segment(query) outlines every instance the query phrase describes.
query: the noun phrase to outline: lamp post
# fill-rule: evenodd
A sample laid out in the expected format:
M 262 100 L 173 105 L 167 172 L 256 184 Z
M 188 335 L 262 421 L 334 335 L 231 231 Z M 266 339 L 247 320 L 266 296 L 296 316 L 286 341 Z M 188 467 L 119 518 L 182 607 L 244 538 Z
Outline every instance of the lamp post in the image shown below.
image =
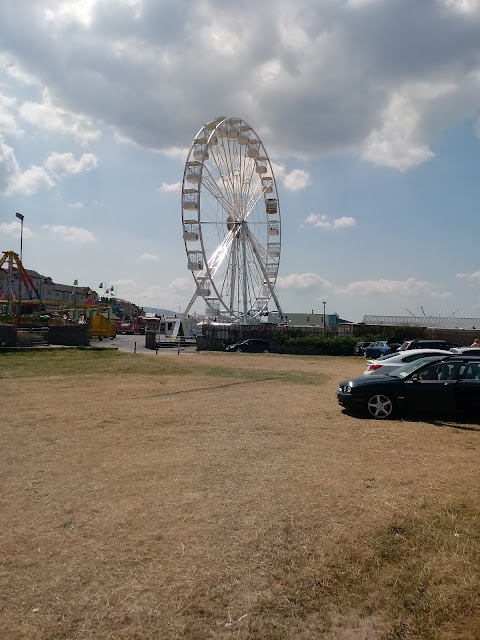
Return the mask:
M 113 307 L 115 300 L 118 296 L 118 290 L 116 285 L 112 285 L 108 287 L 107 286 L 106 282 L 101 282 L 98 288 L 105 290 L 105 295 L 101 297 L 103 297 L 105 304 L 107 308 L 107 314 L 110 310 L 109 304 L 111 304 L 111 310 L 113 316 Z
M 324 301 L 322 302 L 323 306 L 323 320 L 324 334 L 326 331 L 326 301 Z
M 22 280 L 21 275 L 22 262 L 23 248 L 23 229 L 24 215 L 17 212 L 16 217 L 20 220 L 21 224 L 20 243 L 20 263 L 18 271 L 19 282 L 18 289 L 18 296 L 17 317 L 17 328 L 20 324 L 21 310 L 21 284 Z
M 74 321 L 78 321 L 77 310 L 77 300 L 78 288 L 77 290 L 78 284 L 78 279 L 75 279 L 73 285 L 75 288 L 73 294 L 72 294 L 74 298 Z

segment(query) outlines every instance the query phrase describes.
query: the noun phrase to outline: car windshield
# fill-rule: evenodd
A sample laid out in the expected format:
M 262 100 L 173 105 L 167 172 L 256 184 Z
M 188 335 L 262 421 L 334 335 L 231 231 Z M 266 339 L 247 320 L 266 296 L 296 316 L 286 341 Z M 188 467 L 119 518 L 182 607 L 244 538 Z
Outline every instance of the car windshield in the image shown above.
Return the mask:
M 444 357 L 440 355 L 437 357 L 431 357 L 433 356 L 418 359 L 414 361 L 404 365 L 392 372 L 387 375 L 398 378 L 403 379 L 418 369 L 420 369 L 425 365 L 431 363 L 436 361 L 434 360 L 440 360 Z
M 398 351 L 401 351 L 406 350 L 407 347 L 409 343 L 406 341 L 402 343 L 398 349 Z

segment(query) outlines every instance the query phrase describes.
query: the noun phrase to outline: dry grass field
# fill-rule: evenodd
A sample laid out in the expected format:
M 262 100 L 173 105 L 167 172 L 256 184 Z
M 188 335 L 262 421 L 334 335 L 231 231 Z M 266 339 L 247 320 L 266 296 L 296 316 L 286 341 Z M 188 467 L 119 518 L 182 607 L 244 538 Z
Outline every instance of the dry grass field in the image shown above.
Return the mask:
M 71 350 L 0 355 L 1 426 L 0 431 L 1 526 L 0 537 L 0 639 L 5 640 L 147 640 L 199 639 L 328 640 L 478 640 L 480 636 L 480 427 L 470 423 L 398 420 L 378 422 L 342 414 L 334 395 L 338 380 L 364 371 L 364 359 L 211 353 L 151 356 Z

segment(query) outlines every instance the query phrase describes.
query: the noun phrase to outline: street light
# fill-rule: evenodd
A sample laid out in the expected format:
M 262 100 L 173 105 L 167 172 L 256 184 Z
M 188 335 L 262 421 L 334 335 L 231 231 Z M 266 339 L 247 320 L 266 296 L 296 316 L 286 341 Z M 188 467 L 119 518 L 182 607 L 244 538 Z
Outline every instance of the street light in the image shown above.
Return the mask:
M 17 319 L 17 328 L 20 324 L 21 308 L 21 284 L 22 280 L 21 273 L 21 268 L 23 268 L 22 262 L 23 248 L 23 229 L 24 215 L 17 212 L 16 216 L 21 222 L 20 245 L 20 264 L 18 270 L 19 283 L 18 290 L 18 296 Z
M 323 306 L 323 320 L 324 334 L 326 330 L 326 309 L 325 311 L 326 306 L 326 302 L 324 301 L 322 302 Z

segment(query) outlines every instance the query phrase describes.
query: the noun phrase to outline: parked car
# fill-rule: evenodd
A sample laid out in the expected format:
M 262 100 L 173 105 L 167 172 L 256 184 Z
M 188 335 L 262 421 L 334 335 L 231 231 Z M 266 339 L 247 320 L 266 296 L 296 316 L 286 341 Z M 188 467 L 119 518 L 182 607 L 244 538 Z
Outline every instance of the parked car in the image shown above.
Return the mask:
M 268 341 L 261 339 L 248 339 L 241 342 L 226 346 L 226 351 L 232 352 L 266 353 L 270 353 L 270 346 Z
M 395 352 L 400 345 L 397 343 L 391 343 L 385 339 L 380 341 L 376 341 L 372 343 L 364 349 L 364 353 L 367 358 L 377 358 L 387 354 Z
M 364 349 L 369 346 L 373 343 L 365 341 L 360 341 L 358 342 L 357 342 L 353 350 L 353 355 L 364 355 Z
M 480 412 L 480 357 L 447 354 L 440 360 L 436 357 L 423 358 L 407 364 L 390 374 L 374 376 L 362 376 L 345 380 L 340 383 L 336 393 L 339 404 L 348 411 L 354 412 L 363 411 L 369 416 L 376 419 L 386 419 L 392 417 L 397 411 L 422 412 L 434 412 L 438 414 L 447 414 L 458 411 L 470 412 L 478 416 Z
M 466 355 L 480 356 L 480 348 L 478 347 L 454 347 L 450 349 L 451 353 Z
M 438 349 L 448 351 L 452 348 L 461 346 L 459 344 L 443 340 L 435 340 L 417 339 L 412 340 L 408 340 L 403 342 L 398 349 L 398 351 L 403 351 L 413 349 L 424 349 L 422 348 Z
M 413 362 L 419 359 L 431 356 L 438 356 L 439 360 L 445 357 L 445 351 L 437 349 L 414 349 L 414 350 L 395 352 L 367 362 L 367 367 L 363 375 L 373 375 L 388 374 L 408 363 Z

